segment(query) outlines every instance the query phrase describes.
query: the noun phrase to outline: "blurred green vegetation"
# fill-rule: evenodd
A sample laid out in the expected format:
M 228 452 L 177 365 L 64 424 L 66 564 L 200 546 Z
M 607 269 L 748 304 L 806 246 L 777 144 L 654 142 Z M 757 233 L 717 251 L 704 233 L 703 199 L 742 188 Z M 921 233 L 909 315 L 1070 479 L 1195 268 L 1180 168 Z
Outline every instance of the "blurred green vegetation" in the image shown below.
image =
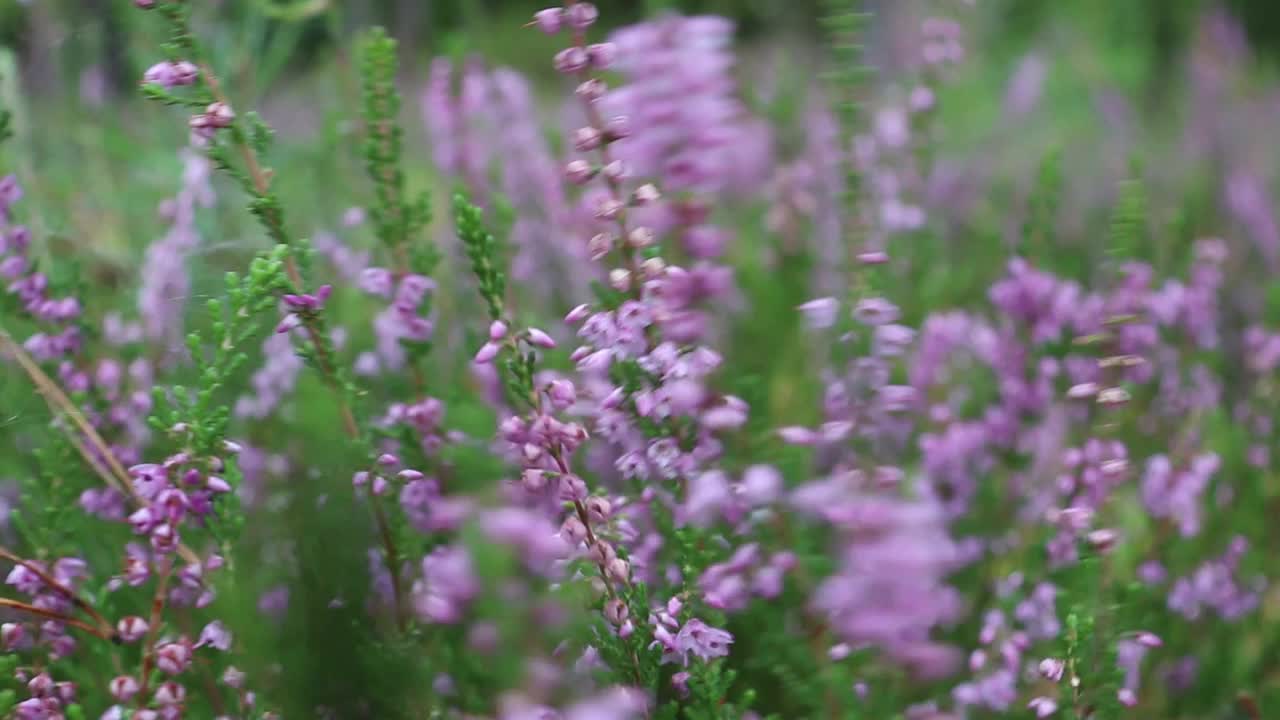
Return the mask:
M 210 9 L 222 26 L 239 29 L 235 41 L 255 62 L 246 72 L 267 74 L 287 68 L 295 73 L 307 69 L 342 47 L 350 30 L 378 23 L 393 28 L 407 54 L 420 57 L 447 51 L 505 49 L 498 60 L 523 44 L 493 43 L 495 28 L 508 27 L 546 4 L 542 0 L 225 0 Z M 1065 3 L 1046 0 L 981 0 L 1000 22 L 983 52 L 1015 54 L 1026 51 L 1045 27 L 1066 21 L 1088 24 L 1104 34 L 1097 39 L 1113 48 L 1126 47 L 1142 56 L 1154 68 L 1171 69 L 1189 43 L 1194 19 L 1205 10 L 1222 4 L 1240 18 L 1252 44 L 1271 58 L 1280 58 L 1280 4 L 1270 0 L 1074 0 Z M 143 24 L 131 0 L 56 0 L 52 2 L 0 1 L 0 45 L 16 49 L 23 57 L 40 58 L 38 93 L 56 93 L 59 82 L 74 87 L 84 67 L 100 66 L 106 87 L 117 93 L 128 92 L 149 59 L 136 56 Z M 605 22 L 616 26 L 659 10 L 720 14 L 736 19 L 745 41 L 788 32 L 818 38 L 821 0 L 599 0 Z M 1151 72 L 1146 78 L 1157 91 L 1165 89 L 1171 72 Z M 872 11 L 890 7 L 895 0 L 866 0 Z M 508 37 L 499 29 L 497 38 Z

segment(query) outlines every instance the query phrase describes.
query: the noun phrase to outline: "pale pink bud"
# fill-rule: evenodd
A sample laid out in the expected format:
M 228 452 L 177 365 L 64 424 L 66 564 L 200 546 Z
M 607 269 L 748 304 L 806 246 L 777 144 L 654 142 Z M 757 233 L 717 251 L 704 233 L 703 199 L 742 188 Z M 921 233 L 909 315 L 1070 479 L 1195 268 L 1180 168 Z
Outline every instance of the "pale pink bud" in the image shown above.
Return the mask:
M 574 74 L 586 69 L 589 65 L 590 58 L 586 50 L 577 46 L 564 49 L 557 53 L 553 63 L 556 70 L 565 74 Z
M 603 138 L 603 134 L 596 128 L 589 126 L 584 126 L 574 131 L 573 138 L 574 145 L 576 149 L 582 152 L 586 152 L 594 150 L 601 146 Z
M 570 5 L 566 10 L 566 19 L 568 23 L 573 29 L 584 30 L 591 26 L 599 18 L 599 12 L 595 5 L 589 2 L 580 2 Z
M 595 170 L 589 162 L 579 159 L 575 159 L 566 164 L 564 172 L 566 179 L 571 183 L 577 185 L 582 185 L 589 181 L 595 174 Z
M 137 694 L 140 689 L 140 685 L 137 679 L 131 676 L 118 676 L 112 679 L 109 684 L 109 690 L 113 698 L 120 702 L 127 702 Z
M 643 249 L 652 246 L 656 240 L 656 236 L 652 229 L 644 226 L 638 226 L 630 231 L 627 237 L 628 245 L 633 248 L 638 249 Z
M 661 197 L 661 193 L 655 185 L 651 184 L 643 184 L 634 191 L 632 198 L 633 204 L 639 206 L 648 205 L 658 201 Z
M 605 42 L 591 45 L 587 47 L 587 52 L 591 65 L 595 68 L 601 70 L 606 70 L 610 68 L 616 60 L 617 56 L 617 47 L 612 43 Z
M 500 346 L 492 342 L 486 342 L 475 355 L 474 362 L 482 365 L 491 363 L 497 356 L 500 350 Z
M 580 83 L 575 91 L 578 96 L 590 102 L 593 102 L 603 97 L 608 90 L 608 85 L 602 80 L 593 78 Z
M 591 307 L 586 304 L 581 304 L 572 309 L 565 317 L 564 320 L 567 324 L 576 325 L 585 320 L 591 313 Z
M 527 331 L 527 338 L 530 343 L 535 346 L 544 348 L 551 349 L 556 347 L 556 343 L 548 334 L 541 330 L 536 328 L 529 328 Z
M 565 17 L 564 8 L 560 7 L 542 9 L 534 14 L 534 24 L 543 32 L 547 34 L 556 34 L 563 28 Z
M 612 249 L 614 241 L 614 237 L 608 233 L 597 233 L 591 237 L 588 243 L 588 252 L 591 259 L 597 261 L 602 259 L 607 256 Z

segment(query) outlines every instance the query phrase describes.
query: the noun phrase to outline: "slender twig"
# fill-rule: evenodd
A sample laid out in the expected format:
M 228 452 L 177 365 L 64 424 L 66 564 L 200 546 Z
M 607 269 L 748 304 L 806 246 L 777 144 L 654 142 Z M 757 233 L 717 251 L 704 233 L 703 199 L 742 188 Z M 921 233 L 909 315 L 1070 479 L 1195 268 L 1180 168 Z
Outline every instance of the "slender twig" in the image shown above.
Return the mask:
M 85 600 L 69 587 L 59 581 L 35 563 L 22 558 L 5 548 L 0 546 L 0 557 L 22 566 L 36 575 L 47 585 L 63 595 L 77 607 L 89 615 L 109 634 L 113 632 L 111 623 Z
M 30 604 L 6 598 L 0 598 L 0 608 L 6 608 L 24 612 L 48 619 L 53 620 L 84 631 L 104 640 L 115 642 L 115 636 L 80 620 L 58 613 L 40 608 Z
M 370 501 L 375 519 L 384 548 L 385 560 L 389 573 L 392 587 L 393 601 L 393 611 L 396 617 L 397 626 L 403 631 L 407 629 L 407 620 L 403 606 L 400 572 L 400 562 L 398 553 L 387 517 L 377 496 L 370 494 Z
M 140 676 L 141 689 L 138 695 L 139 707 L 144 707 L 148 699 L 148 688 L 151 671 L 155 656 L 155 643 L 165 605 L 165 593 L 172 570 L 173 564 L 165 561 L 152 601 L 150 617 L 150 624 L 145 641 Z
M 339 396 L 339 413 L 346 433 L 354 439 L 360 436 L 358 425 L 346 398 L 342 396 L 341 386 L 325 349 L 321 328 L 313 316 L 302 316 L 303 326 L 315 350 L 318 368 L 328 384 Z M 271 176 L 269 171 L 263 168 L 253 149 L 240 138 L 234 142 L 240 154 L 253 186 L 254 193 L 260 198 L 269 197 L 271 190 Z M 201 62 L 198 66 L 206 86 L 214 100 L 232 108 L 217 76 L 207 62 Z M 278 241 L 283 241 L 287 238 L 281 211 L 275 207 L 267 207 L 262 214 L 263 220 L 272 236 Z M 290 282 L 300 291 L 305 291 L 303 279 L 291 252 L 284 257 L 284 268 Z

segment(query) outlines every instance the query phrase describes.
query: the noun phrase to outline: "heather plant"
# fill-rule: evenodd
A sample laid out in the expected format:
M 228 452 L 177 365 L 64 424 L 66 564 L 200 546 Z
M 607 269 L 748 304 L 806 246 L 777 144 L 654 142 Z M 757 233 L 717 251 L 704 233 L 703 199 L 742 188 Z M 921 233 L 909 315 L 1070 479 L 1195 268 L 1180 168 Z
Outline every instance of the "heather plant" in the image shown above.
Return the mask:
M 1069 105 L 1048 86 L 1073 50 L 1050 37 L 996 93 L 982 85 L 1002 52 L 982 40 L 992 14 L 974 2 L 828 3 L 802 37 L 819 50 L 753 58 L 733 19 L 650 2 L 641 21 L 571 0 L 491 30 L 540 53 L 528 66 L 474 52 L 481 39 L 417 51 L 378 26 L 347 33 L 341 3 L 264 3 L 265 72 L 333 96 L 283 100 L 315 109 L 278 120 L 224 37 L 223 10 L 184 0 L 133 0 L 137 39 L 139 155 L 108 161 L 167 178 L 118 186 L 90 208 L 46 179 L 59 170 L 21 93 L 0 92 L 0 377 L 1 495 L 0 712 L 14 718 L 424 718 L 707 719 L 1266 718 L 1280 711 L 1275 457 L 1280 298 L 1268 273 L 1278 248 L 1266 142 L 1241 118 L 1275 111 L 1273 82 L 1250 65 L 1248 43 L 1225 10 L 1205 13 L 1187 60 L 1189 112 L 1138 142 L 1124 98 L 1100 97 L 1102 160 L 1065 130 L 1031 144 L 1027 117 L 1060 129 L 1037 105 Z M 319 26 L 342 48 L 322 74 L 292 78 L 285 47 Z M 117 201 L 152 241 L 110 260 Z M 980 147 L 973 125 L 1010 136 Z

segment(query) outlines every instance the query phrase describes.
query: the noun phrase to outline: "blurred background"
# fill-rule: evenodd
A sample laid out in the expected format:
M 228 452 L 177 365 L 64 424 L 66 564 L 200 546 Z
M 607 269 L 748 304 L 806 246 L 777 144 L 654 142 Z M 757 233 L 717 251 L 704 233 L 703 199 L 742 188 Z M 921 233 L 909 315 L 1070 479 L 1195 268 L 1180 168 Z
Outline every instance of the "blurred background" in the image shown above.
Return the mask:
M 876 108 L 898 107 L 921 74 L 919 19 L 937 11 L 965 26 L 964 56 L 935 87 L 937 119 L 928 125 L 920 202 L 929 208 L 932 232 L 907 233 L 894 252 L 909 265 L 892 295 L 911 325 L 930 311 L 981 304 L 1029 222 L 1032 193 L 1048 157 L 1055 158 L 1061 197 L 1051 246 L 1039 258 L 1064 277 L 1085 281 L 1100 254 L 1121 181 L 1139 174 L 1147 184 L 1152 243 L 1127 250 L 1162 273 L 1178 273 L 1194 238 L 1220 234 L 1233 242 L 1229 307 L 1239 324 L 1280 318 L 1280 297 L 1270 279 L 1280 268 L 1280 227 L 1273 211 L 1280 151 L 1280 2 L 1272 0 L 867 0 L 874 14 L 867 61 L 877 68 Z M 453 182 L 432 152 L 430 78 L 433 59 L 450 58 L 455 73 L 478 56 L 490 68 L 511 67 L 527 79 L 551 157 L 563 157 L 568 89 L 550 62 L 562 41 L 522 27 L 545 1 L 501 0 L 201 0 L 197 27 L 237 108 L 257 108 L 278 133 L 271 160 L 295 234 L 358 248 L 373 246 L 347 210 L 369 203 L 356 130 L 360 80 L 352 64 L 352 40 L 359 29 L 381 23 L 400 41 L 409 187 L 430 189 L 443 209 Z M 144 70 L 163 58 L 161 24 L 126 0 L 0 0 L 0 101 L 14 112 L 16 139 L 3 148 L 4 172 L 18 172 L 25 187 L 24 214 L 48 256 L 70 261 L 100 289 L 93 315 L 136 303 L 141 259 L 171 226 L 160 207 L 183 186 L 186 119 L 144 101 L 136 89 Z M 749 314 L 725 317 L 723 348 L 738 369 L 728 388 L 751 403 L 756 433 L 734 452 L 739 463 L 767 457 L 794 471 L 800 460 L 766 438 L 776 426 L 816 422 L 821 381 L 798 329 L 794 307 L 815 295 L 807 267 L 779 275 L 775 259 L 785 255 L 767 206 L 787 205 L 786 171 L 813 158 L 815 104 L 826 59 L 821 0 L 598 0 L 608 29 L 663 11 L 721 14 L 737 21 L 734 73 L 743 102 L 772 128 L 767 176 L 750 199 L 724 203 L 738 237 L 730 255 Z M 247 562 L 243 612 L 279 619 L 279 633 L 264 630 L 262 659 L 282 658 L 284 682 L 307 688 L 296 695 L 299 708 L 396 685 L 391 659 L 366 663 L 362 614 L 353 610 L 334 622 L 333 597 L 356 609 L 368 583 L 361 510 L 351 508 L 349 474 L 324 475 L 318 468 L 355 466 L 325 419 L 333 414 L 313 377 L 305 373 L 280 416 L 246 419 L 236 429 L 261 449 L 244 459 L 252 509 L 276 520 L 251 529 L 260 562 Z M 189 287 L 158 299 L 194 316 L 189 300 L 218 295 L 222 270 L 239 268 L 268 244 L 232 184 L 215 179 L 192 224 L 197 236 Z M 15 374 L 0 383 L 0 428 L 6 435 L 0 480 L 25 473 L 18 454 L 44 431 L 46 411 Z M 491 412 L 442 381 L 452 426 L 478 438 L 492 431 Z M 451 336 L 438 356 L 440 377 L 463 380 L 475 322 L 440 323 Z M 480 445 L 453 459 L 462 475 L 489 481 L 503 472 Z M 334 311 L 353 326 L 351 344 L 369 343 L 368 307 Z M 467 290 L 441 293 L 441 314 L 466 313 Z M 549 317 L 564 310 L 553 300 L 537 308 Z M 458 256 L 445 227 L 446 263 Z M 1184 718 L 1210 717 L 1189 704 Z M 294 613 L 279 610 L 292 591 Z

